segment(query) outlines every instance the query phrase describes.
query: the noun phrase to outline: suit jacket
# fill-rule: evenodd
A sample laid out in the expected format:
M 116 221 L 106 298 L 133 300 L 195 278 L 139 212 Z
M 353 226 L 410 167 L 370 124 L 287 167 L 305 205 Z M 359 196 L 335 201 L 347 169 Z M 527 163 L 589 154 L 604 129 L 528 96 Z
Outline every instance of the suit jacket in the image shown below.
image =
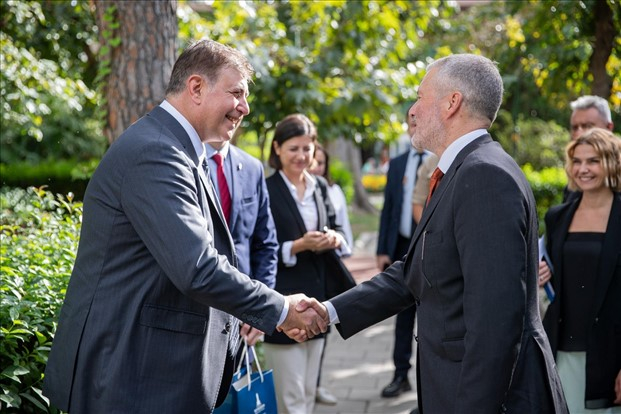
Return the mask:
M 73 413 L 168 413 L 211 412 L 218 401 L 222 401 L 228 389 L 234 364 L 232 358 L 239 337 L 236 317 L 266 332 L 274 330 L 284 305 L 282 296 L 236 270 L 233 244 L 216 199 L 198 160 L 189 137 L 179 123 L 161 107 L 156 108 L 125 131 L 109 149 L 91 179 L 85 195 L 80 244 L 45 374 L 44 391 L 54 406 Z
M 417 307 L 420 404 L 423 413 L 566 413 L 567 409 L 549 345 L 539 317 L 537 298 L 538 241 L 535 202 L 527 181 L 517 165 L 489 135 L 484 135 L 462 149 L 439 184 L 417 227 L 404 262 L 399 261 L 372 279 L 331 300 L 340 319 L 339 332 L 347 337 L 415 303 Z
M 273 218 L 270 210 L 268 194 L 261 162 L 235 146 L 229 145 L 229 154 L 232 170 L 231 184 L 232 188 L 232 203 L 230 221 L 230 229 L 233 239 L 238 260 L 238 269 L 242 272 L 249 275 L 254 279 L 261 281 L 269 287 L 274 289 L 277 261 L 278 245 Z
M 336 273 L 327 275 L 327 268 L 332 266 L 332 258 L 328 256 L 335 255 L 334 251 L 319 253 L 308 251 L 299 252 L 296 256 L 296 265 L 288 266 L 283 263 L 282 256 L 282 247 L 283 243 L 297 239 L 303 236 L 307 230 L 296 203 L 286 183 L 277 170 L 272 176 L 268 177 L 266 181 L 270 197 L 272 214 L 275 222 L 278 241 L 280 246 L 278 268 L 276 280 L 276 290 L 285 295 L 289 294 L 302 293 L 322 301 L 326 299 L 326 277 L 337 277 Z M 313 176 L 317 181 L 314 194 L 314 198 L 318 214 L 318 228 L 321 229 L 326 226 L 343 234 L 341 227 L 336 224 L 336 216 L 330 200 L 327 194 L 327 183 L 323 177 Z M 265 337 L 265 343 L 295 344 L 295 342 L 282 333 L 277 333 Z M 320 338 L 324 335 L 318 335 L 313 338 Z
M 399 233 L 400 221 L 403 198 L 403 180 L 410 151 L 409 150 L 404 153 L 392 159 L 389 163 L 386 185 L 384 191 L 384 205 L 381 212 L 377 246 L 377 255 L 388 255 L 393 260 L 398 260 L 402 257 L 395 257 L 397 244 Z M 414 232 L 414 222 L 412 232 Z
M 603 242 L 599 265 L 596 271 L 596 286 L 592 309 L 585 309 L 591 322 L 587 335 L 586 366 L 586 407 L 592 409 L 612 406 L 615 398 L 614 385 L 616 377 L 621 369 L 621 193 L 616 192 L 614 197 L 607 227 Z M 556 293 L 555 299 L 549 306 L 544 319 L 544 326 L 548 335 L 553 353 L 557 352 L 562 306 L 568 306 L 563 304 L 563 248 L 573 216 L 581 201 L 582 193 L 576 191 L 568 202 L 551 208 L 545 216 L 547 239 L 547 249 L 555 271 L 551 281 Z

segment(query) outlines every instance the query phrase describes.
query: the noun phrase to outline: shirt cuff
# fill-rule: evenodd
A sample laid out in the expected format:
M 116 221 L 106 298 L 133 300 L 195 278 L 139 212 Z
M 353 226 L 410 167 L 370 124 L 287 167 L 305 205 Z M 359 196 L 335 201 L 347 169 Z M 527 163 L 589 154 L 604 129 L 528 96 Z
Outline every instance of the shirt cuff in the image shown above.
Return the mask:
M 326 306 L 328 313 L 330 321 L 330 325 L 332 325 L 340 323 L 336 310 L 331 302 L 327 301 L 323 302 L 323 303 L 325 307 Z
M 292 254 L 291 252 L 293 244 L 293 241 L 287 241 L 283 243 L 281 250 L 283 264 L 288 267 L 292 267 L 296 265 L 297 263 L 297 256 Z
M 276 326 L 281 326 L 284 322 L 285 321 L 288 314 L 289 308 L 289 301 L 287 297 L 285 295 L 284 297 L 285 301 L 284 302 L 284 306 L 281 312 L 281 314 Z
M 349 246 L 345 238 L 342 234 L 338 233 L 336 233 L 341 242 L 338 251 L 337 249 L 337 254 L 341 257 L 347 257 L 351 255 L 352 253 L 351 246 Z

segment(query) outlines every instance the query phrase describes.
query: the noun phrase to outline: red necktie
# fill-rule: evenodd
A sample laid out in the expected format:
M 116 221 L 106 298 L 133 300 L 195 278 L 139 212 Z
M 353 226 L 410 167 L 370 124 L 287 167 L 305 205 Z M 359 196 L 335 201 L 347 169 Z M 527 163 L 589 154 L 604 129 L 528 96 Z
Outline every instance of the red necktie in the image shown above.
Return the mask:
M 428 204 L 433 193 L 437 187 L 444 174 L 439 168 L 436 168 L 433 173 L 430 179 L 430 186 L 426 204 L 428 205 Z
M 215 153 L 212 157 L 217 165 L 217 177 L 219 194 L 220 198 L 220 202 L 224 216 L 228 224 L 229 223 L 231 207 L 231 198 L 227 182 L 224 171 L 223 163 L 223 159 L 220 153 Z

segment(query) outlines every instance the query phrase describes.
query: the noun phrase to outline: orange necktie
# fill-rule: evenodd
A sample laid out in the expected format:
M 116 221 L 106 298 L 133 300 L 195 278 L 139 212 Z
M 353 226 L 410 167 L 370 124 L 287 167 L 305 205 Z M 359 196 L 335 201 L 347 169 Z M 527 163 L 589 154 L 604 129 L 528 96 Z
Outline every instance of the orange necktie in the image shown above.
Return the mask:
M 439 168 L 436 168 L 433 173 L 430 179 L 430 186 L 426 204 L 427 206 L 429 202 L 433 193 L 437 187 L 444 174 Z

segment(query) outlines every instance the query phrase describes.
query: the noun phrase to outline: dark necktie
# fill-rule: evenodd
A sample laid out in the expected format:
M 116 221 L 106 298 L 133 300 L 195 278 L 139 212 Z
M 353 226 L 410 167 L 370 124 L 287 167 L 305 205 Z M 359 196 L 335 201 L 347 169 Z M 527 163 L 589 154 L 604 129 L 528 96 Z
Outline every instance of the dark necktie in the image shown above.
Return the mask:
M 223 160 L 221 154 L 217 153 L 212 156 L 217 165 L 216 173 L 217 177 L 219 194 L 220 198 L 220 202 L 224 216 L 228 224 L 230 219 L 231 203 L 231 198 L 227 182 L 224 171 Z
M 417 173 L 423 163 L 425 153 L 423 151 L 422 153 L 416 152 L 414 156 L 418 158 L 418 162 L 416 167 L 416 171 Z
M 444 175 L 444 173 L 438 168 L 436 168 L 433 173 L 430 180 L 430 186 L 426 204 L 427 206 L 433 193 L 439 184 L 440 181 Z

